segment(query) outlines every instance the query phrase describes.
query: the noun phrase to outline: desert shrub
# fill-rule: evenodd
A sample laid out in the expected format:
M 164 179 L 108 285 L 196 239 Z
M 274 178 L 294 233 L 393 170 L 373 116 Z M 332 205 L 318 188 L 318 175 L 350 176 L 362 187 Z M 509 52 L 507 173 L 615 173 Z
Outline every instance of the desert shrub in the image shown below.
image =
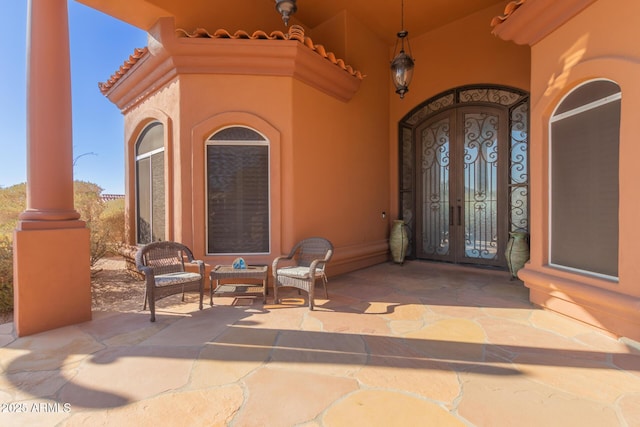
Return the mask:
M 26 184 L 23 183 L 4 188 L 0 188 L 0 236 L 4 236 L 8 238 L 12 236 L 17 224 L 19 214 L 25 210 L 26 206 Z
M 10 312 L 13 308 L 13 253 L 12 242 L 7 236 L 0 236 L 0 312 L 3 313 Z
M 110 245 L 110 230 L 101 225 L 101 217 L 105 209 L 105 205 L 100 196 L 102 188 L 95 184 L 83 181 L 74 181 L 74 196 L 75 208 L 80 214 L 82 220 L 86 222 L 87 226 L 90 230 L 90 264 L 92 269 L 98 261 L 107 255 Z
M 12 237 L 18 221 L 18 216 L 26 208 L 26 184 L 23 183 L 4 188 L 0 188 L 0 312 L 4 313 L 12 311 L 13 307 L 13 254 Z
M 105 202 L 100 197 L 102 190 L 97 184 L 81 181 L 74 181 L 74 196 L 75 208 L 80 214 L 82 219 L 90 230 L 90 262 L 92 269 L 98 261 L 112 251 L 118 243 L 124 241 L 124 200 Z M 18 216 L 26 207 L 26 185 L 24 183 L 5 188 L 0 188 L 0 312 L 11 311 L 13 306 L 13 258 L 12 235 L 18 221 Z
M 105 202 L 105 208 L 100 217 L 100 227 L 109 231 L 109 251 L 115 253 L 116 253 L 116 247 L 125 242 L 125 224 L 124 199 L 118 199 Z

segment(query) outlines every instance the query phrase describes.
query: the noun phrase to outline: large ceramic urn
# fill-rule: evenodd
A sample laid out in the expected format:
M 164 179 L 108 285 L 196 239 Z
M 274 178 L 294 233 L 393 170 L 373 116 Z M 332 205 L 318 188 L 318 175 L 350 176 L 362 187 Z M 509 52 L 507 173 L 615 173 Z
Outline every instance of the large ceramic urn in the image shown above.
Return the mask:
M 530 254 L 529 249 L 529 245 L 527 239 L 527 233 L 523 232 L 509 232 L 510 237 L 506 248 L 505 255 L 507 263 L 512 279 L 517 278 L 517 273 L 529 259 Z
M 394 220 L 392 225 L 389 243 L 393 261 L 402 264 L 404 260 L 407 250 L 409 241 L 408 238 L 407 228 L 405 222 L 401 220 Z

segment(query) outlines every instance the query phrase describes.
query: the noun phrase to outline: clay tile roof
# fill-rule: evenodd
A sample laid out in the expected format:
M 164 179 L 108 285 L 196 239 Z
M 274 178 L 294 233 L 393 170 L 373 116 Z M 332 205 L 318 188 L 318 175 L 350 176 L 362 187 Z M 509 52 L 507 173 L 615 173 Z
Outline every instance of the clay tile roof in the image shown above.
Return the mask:
M 147 54 L 149 48 L 146 47 L 142 48 L 136 48 L 133 53 L 106 82 L 99 82 L 98 86 L 102 94 L 106 94 L 111 87 L 123 76 L 128 72 L 130 68 L 134 66 L 143 56 Z
M 287 33 L 280 31 L 274 31 L 268 34 L 264 31 L 258 30 L 251 34 L 240 30 L 232 34 L 223 29 L 218 29 L 213 33 L 209 33 L 206 29 L 199 28 L 190 33 L 182 29 L 176 29 L 176 33 L 183 37 L 193 38 L 244 39 L 286 40 L 295 40 L 301 43 L 305 46 L 358 79 L 362 80 L 364 76 L 361 72 L 354 69 L 348 65 L 341 59 L 337 59 L 333 53 L 325 50 L 324 46 L 314 44 L 310 37 L 305 37 L 304 28 L 298 25 L 292 25 Z
M 232 34 L 223 29 L 218 29 L 214 33 L 210 33 L 205 29 L 199 28 L 190 33 L 182 29 L 176 29 L 176 34 L 181 37 L 194 38 L 240 39 L 290 40 L 296 40 L 316 53 L 347 72 L 353 77 L 363 80 L 364 76 L 361 72 L 354 69 L 348 65 L 341 59 L 337 59 L 332 52 L 326 52 L 324 46 L 313 44 L 311 38 L 305 36 L 303 27 L 296 25 L 292 25 L 287 33 L 280 31 L 274 31 L 268 34 L 264 31 L 258 30 L 251 34 L 240 30 Z M 148 53 L 148 47 L 136 48 L 134 52 L 114 74 L 105 82 L 98 83 L 99 89 L 104 96 L 142 57 Z
M 499 16 L 494 17 L 491 22 L 491 27 L 495 27 L 508 19 L 518 8 L 524 4 L 528 0 L 519 0 L 515 1 L 512 1 L 507 4 L 504 11 L 504 14 Z
M 267 39 L 272 40 L 276 39 L 285 40 L 289 38 L 288 35 L 280 31 L 274 31 L 269 34 L 260 30 L 256 31 L 252 34 L 242 30 L 239 30 L 232 34 L 228 31 L 224 29 L 219 29 L 212 33 L 205 29 L 201 28 L 198 28 L 190 33 L 183 29 L 175 29 L 176 33 L 179 37 L 196 38 L 207 38 L 230 39 Z

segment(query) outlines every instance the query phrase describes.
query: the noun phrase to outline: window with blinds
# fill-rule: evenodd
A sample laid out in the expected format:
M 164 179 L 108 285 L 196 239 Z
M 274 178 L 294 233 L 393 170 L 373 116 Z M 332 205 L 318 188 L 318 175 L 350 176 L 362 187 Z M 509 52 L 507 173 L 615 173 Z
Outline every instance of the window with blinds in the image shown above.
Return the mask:
M 618 226 L 619 188 L 619 148 L 621 97 L 620 86 L 610 81 L 598 80 L 586 83 L 573 91 L 560 103 L 551 119 L 550 128 L 550 261 L 552 265 L 615 279 L 618 275 Z
M 267 140 L 260 134 L 250 129 L 242 127 L 231 127 L 217 132 L 207 141 L 206 150 L 207 185 L 207 254 L 237 254 L 268 253 L 270 248 L 269 146 Z

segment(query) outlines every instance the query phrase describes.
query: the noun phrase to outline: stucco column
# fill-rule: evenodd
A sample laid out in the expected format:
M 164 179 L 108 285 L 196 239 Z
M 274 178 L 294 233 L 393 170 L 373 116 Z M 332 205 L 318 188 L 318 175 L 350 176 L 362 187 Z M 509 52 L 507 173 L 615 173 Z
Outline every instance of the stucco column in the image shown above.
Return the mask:
M 91 301 L 89 231 L 74 208 L 72 142 L 70 62 L 67 0 L 28 0 L 27 83 L 27 208 L 19 217 L 20 221 L 14 235 L 14 322 L 17 334 L 21 336 L 85 321 L 91 320 Z
M 20 216 L 20 220 L 62 220 L 77 219 L 81 216 L 74 210 L 73 199 L 73 171 L 70 64 L 67 6 L 66 0 L 30 0 L 28 12 L 27 67 L 27 112 L 28 116 L 27 129 L 27 208 Z

